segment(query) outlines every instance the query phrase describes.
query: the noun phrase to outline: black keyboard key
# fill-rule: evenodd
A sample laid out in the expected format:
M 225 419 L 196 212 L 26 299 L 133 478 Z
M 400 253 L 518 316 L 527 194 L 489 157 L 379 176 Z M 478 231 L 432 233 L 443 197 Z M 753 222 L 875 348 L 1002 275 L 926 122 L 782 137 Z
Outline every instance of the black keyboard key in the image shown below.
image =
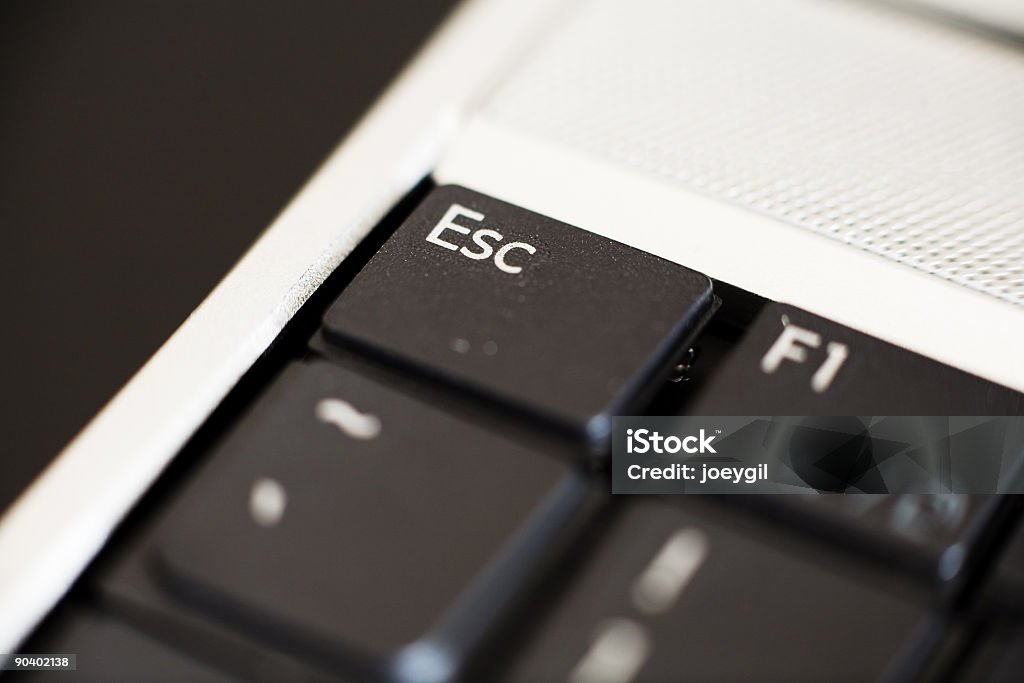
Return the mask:
M 24 678 L 33 682 L 53 681 L 58 683 L 70 681 L 131 681 L 215 683 L 238 680 L 164 644 L 125 624 L 101 613 L 84 609 L 76 609 L 60 616 L 45 629 L 45 633 L 30 644 L 38 652 L 76 654 L 76 669 L 72 671 L 60 671 L 34 672 Z
M 700 415 L 1008 415 L 1024 413 L 1024 395 L 947 366 L 790 306 L 772 303 L 765 308 L 717 372 L 710 375 L 688 413 Z M 938 578 L 943 577 L 942 554 L 955 543 L 963 553 L 972 553 L 975 534 L 967 533 L 988 521 L 993 508 L 988 496 L 906 494 L 883 496 L 752 496 L 750 504 L 777 512 L 798 525 Z
M 609 416 L 629 409 L 650 378 L 667 368 L 711 312 L 713 300 L 710 279 L 696 272 L 616 242 L 459 187 L 443 187 L 434 191 L 376 254 L 325 315 L 327 338 L 357 345 L 441 375 L 602 439 L 609 432 Z
M 991 520 L 995 501 L 993 496 L 953 494 L 893 494 L 889 495 L 831 495 L 749 496 L 745 502 L 760 509 L 769 510 L 793 525 L 819 534 L 861 552 L 871 553 L 888 562 L 904 564 L 907 568 L 937 580 L 941 578 L 940 565 L 944 553 L 959 542 L 962 552 L 971 552 L 974 539 L 970 531 Z
M 791 306 L 771 303 L 764 309 L 717 374 L 710 378 L 690 414 L 718 415 L 1024 415 L 1024 395 L 950 367 Z
M 721 510 L 714 510 L 714 525 L 672 503 L 649 501 L 632 503 L 614 525 L 604 543 L 529 642 L 506 680 L 534 683 L 552 681 L 623 683 L 634 681 L 862 681 L 879 679 L 911 638 L 925 611 L 906 594 L 895 595 L 893 585 L 880 586 L 878 577 L 817 547 L 799 544 L 766 526 L 735 526 Z
M 584 481 L 564 463 L 512 443 L 330 363 L 291 366 L 260 400 L 173 505 L 155 533 L 155 559 L 173 591 L 201 609 L 257 631 L 284 647 L 310 653 L 323 665 L 393 680 L 447 681 L 551 552 L 587 495 Z

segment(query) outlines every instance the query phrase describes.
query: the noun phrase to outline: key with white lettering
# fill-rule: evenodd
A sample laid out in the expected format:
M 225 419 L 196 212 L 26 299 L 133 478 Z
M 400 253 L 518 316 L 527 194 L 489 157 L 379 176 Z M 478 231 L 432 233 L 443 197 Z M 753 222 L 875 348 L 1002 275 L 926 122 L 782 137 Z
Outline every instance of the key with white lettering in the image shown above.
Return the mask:
M 802 310 L 783 304 L 768 304 L 723 365 L 708 379 L 694 406 L 689 407 L 688 414 L 705 415 L 1024 415 L 1024 395 Z
M 667 369 L 710 314 L 713 301 L 711 282 L 704 275 L 622 244 L 459 187 L 449 186 L 434 190 L 346 288 L 325 316 L 325 335 L 333 342 L 353 345 L 408 364 L 588 434 L 595 441 L 607 436 L 611 415 L 631 410 L 651 379 Z
M 292 365 L 266 392 L 171 505 L 153 534 L 147 559 L 171 597 L 191 607 L 194 613 L 233 624 L 289 653 L 354 678 L 424 683 L 448 682 L 561 543 L 569 523 L 578 518 L 588 490 L 582 478 L 564 462 L 498 436 L 331 363 Z
M 724 363 L 708 376 L 703 390 L 686 412 L 693 415 L 765 415 L 884 416 L 1005 415 L 1024 414 L 1024 395 L 786 304 L 768 304 Z M 975 551 L 970 530 L 989 519 L 994 509 L 985 496 L 951 495 L 847 496 L 755 496 L 749 501 L 830 539 L 877 554 L 936 579 L 953 570 L 940 564 L 948 548 L 969 554 Z M 829 454 L 831 465 L 840 471 L 853 471 L 860 451 L 852 447 L 840 447 Z
M 706 506 L 689 514 L 678 499 L 670 503 L 651 499 L 630 502 L 579 576 L 564 591 L 513 663 L 510 675 L 496 679 L 504 682 L 567 681 L 574 683 L 621 683 L 675 681 L 759 681 L 767 676 L 778 681 L 877 680 L 909 640 L 925 612 L 922 597 L 911 591 L 890 592 L 883 580 L 850 561 L 814 544 L 797 543 L 777 528 Z

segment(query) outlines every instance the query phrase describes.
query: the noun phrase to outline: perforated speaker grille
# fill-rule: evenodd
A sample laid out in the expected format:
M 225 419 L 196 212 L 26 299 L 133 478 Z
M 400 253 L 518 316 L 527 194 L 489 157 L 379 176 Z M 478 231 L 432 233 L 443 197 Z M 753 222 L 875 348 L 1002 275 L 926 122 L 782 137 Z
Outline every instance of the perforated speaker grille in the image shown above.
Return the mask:
M 501 124 L 555 141 L 684 187 L 708 193 L 1010 302 L 1024 305 L 1024 51 L 961 30 L 874 5 L 824 0 L 696 0 L 688 3 L 671 0 L 593 1 L 572 16 L 488 101 L 483 115 Z

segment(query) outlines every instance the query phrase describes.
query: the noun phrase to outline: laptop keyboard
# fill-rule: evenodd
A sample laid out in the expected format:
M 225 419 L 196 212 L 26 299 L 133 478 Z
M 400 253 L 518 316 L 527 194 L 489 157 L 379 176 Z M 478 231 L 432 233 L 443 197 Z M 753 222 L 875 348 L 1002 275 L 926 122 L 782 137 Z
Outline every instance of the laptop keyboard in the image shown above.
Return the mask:
M 794 308 L 765 301 L 675 264 L 462 188 L 424 189 L 403 204 L 330 279 L 131 514 L 98 558 L 21 650 L 77 654 L 78 671 L 28 673 L 33 680 L 326 680 L 416 683 L 471 681 L 626 683 L 634 681 L 877 680 L 1020 680 L 1024 622 L 1024 535 L 1019 498 L 1008 496 L 611 496 L 606 466 L 609 417 L 616 414 L 1024 414 L 1024 396 Z

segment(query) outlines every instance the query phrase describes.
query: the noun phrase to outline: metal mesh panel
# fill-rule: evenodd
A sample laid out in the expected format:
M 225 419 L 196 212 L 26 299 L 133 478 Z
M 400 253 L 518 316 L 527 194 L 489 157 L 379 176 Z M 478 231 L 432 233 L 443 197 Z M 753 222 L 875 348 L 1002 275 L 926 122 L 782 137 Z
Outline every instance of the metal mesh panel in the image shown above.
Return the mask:
M 1024 304 L 1024 51 L 950 27 L 874 5 L 806 0 L 628 0 L 595 0 L 572 17 L 488 100 L 484 117 L 687 188 L 705 192 L 1013 303 Z

